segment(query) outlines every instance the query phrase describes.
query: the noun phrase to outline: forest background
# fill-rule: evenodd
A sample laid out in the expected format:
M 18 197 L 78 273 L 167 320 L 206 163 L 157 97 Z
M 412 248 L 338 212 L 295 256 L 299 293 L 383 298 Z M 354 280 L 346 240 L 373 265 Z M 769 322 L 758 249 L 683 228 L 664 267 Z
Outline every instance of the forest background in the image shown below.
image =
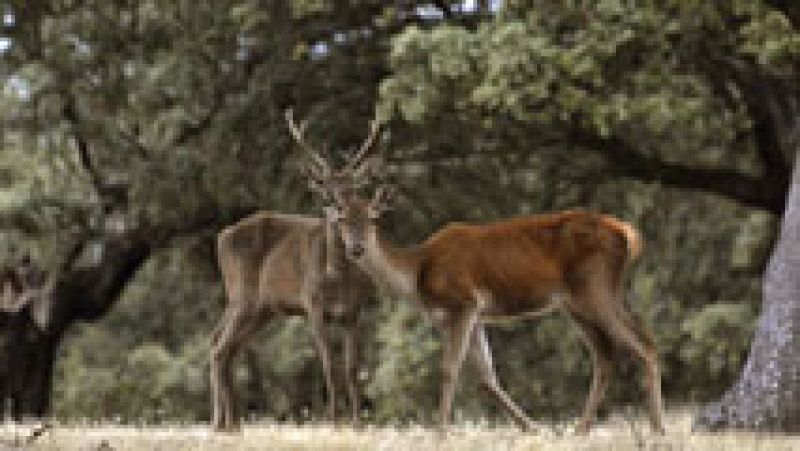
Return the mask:
M 619 0 L 556 2 L 543 1 L 391 2 L 376 1 L 156 0 L 19 0 L 0 3 L 2 152 L 0 156 L 1 260 L 14 263 L 27 253 L 50 274 L 103 262 L 116 237 L 135 230 L 146 244 L 129 278 L 101 301 L 68 318 L 55 345 L 52 411 L 61 419 L 95 418 L 150 422 L 209 419 L 208 344 L 224 302 L 214 251 L 215 232 L 256 209 L 312 214 L 321 211 L 302 175 L 303 155 L 292 141 L 282 116 L 289 106 L 309 121 L 307 135 L 331 160 L 340 161 L 366 136 L 369 120 L 378 115 L 386 124 L 379 148 L 401 197 L 386 227 L 398 242 L 411 244 L 450 221 L 482 221 L 522 214 L 578 208 L 604 211 L 636 224 L 645 238 L 644 255 L 630 270 L 626 300 L 654 333 L 663 358 L 663 388 L 669 407 L 717 400 L 741 373 L 760 311 L 762 276 L 784 207 L 791 165 L 780 140 L 780 113 L 759 108 L 758 98 L 797 99 L 800 54 L 799 11 L 789 2 L 759 0 L 630 2 Z M 411 304 L 381 294 L 368 302 L 362 326 L 360 381 L 365 391 L 364 420 L 380 422 L 429 421 L 436 411 L 440 344 L 432 327 Z M 490 328 L 499 376 L 513 398 L 537 419 L 571 418 L 577 413 L 589 387 L 591 361 L 567 318 L 557 316 Z M 234 378 L 247 415 L 298 420 L 321 417 L 324 405 L 323 380 L 307 324 L 288 317 L 264 328 L 243 355 Z M 470 368 L 455 400 L 461 419 L 503 418 L 478 387 Z M 610 406 L 642 405 L 634 366 L 624 364 L 610 394 Z

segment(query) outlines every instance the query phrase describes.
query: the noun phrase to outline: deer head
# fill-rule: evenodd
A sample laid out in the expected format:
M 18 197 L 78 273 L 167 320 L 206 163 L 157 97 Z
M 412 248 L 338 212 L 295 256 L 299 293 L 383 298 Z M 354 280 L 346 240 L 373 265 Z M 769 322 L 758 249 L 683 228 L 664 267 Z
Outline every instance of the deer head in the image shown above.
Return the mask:
M 331 221 L 337 225 L 348 256 L 355 261 L 362 257 L 367 246 L 369 237 L 374 236 L 378 221 L 385 212 L 391 209 L 395 192 L 391 186 L 383 184 L 377 187 L 371 200 L 367 201 L 354 193 L 346 197 L 340 196 L 336 198 L 330 212 Z
M 369 134 L 353 155 L 348 159 L 343 167 L 339 169 L 335 169 L 308 144 L 304 136 L 304 132 L 307 122 L 303 121 L 302 125 L 298 126 L 294 121 L 292 109 L 287 109 L 286 118 L 289 129 L 293 137 L 308 157 L 308 163 L 305 167 L 305 172 L 308 178 L 309 188 L 320 195 L 326 205 L 323 210 L 326 224 L 326 238 L 327 256 L 326 271 L 329 275 L 333 275 L 337 272 L 334 266 L 335 240 L 335 229 L 341 215 L 340 211 L 346 199 L 353 199 L 357 190 L 368 183 L 370 176 L 371 165 L 367 157 L 374 144 L 380 129 L 380 123 L 376 120 L 371 121 Z

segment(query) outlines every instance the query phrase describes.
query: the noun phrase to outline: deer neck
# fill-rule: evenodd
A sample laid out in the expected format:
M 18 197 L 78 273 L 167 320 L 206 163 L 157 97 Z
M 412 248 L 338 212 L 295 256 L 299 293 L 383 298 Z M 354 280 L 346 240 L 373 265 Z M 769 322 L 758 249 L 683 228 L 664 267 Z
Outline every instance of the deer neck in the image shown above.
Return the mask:
M 417 284 L 417 276 L 420 264 L 419 253 L 413 248 L 399 248 L 383 237 L 377 227 L 372 226 L 367 233 L 367 243 L 362 261 L 362 267 L 376 282 L 397 294 L 408 299 L 418 299 Z

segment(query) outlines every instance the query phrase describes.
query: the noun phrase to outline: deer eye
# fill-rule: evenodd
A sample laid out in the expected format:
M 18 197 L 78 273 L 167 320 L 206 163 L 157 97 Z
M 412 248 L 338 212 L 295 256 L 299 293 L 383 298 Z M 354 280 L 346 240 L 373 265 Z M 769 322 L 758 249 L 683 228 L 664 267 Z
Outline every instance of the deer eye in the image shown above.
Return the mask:
M 337 205 L 336 204 L 333 208 L 334 216 L 337 221 L 340 221 L 346 218 L 346 210 L 343 206 Z
M 369 208 L 367 212 L 367 216 L 369 220 L 374 221 L 380 219 L 381 215 L 381 211 L 373 208 Z

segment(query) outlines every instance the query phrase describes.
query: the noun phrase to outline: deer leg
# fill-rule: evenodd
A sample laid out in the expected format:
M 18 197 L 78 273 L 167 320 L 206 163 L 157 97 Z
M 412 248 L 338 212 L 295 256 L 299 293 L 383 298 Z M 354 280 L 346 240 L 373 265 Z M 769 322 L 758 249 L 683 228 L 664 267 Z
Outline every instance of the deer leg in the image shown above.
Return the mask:
M 227 309 L 222 318 L 212 333 L 210 355 L 210 385 L 212 405 L 212 427 L 216 430 L 223 430 L 227 425 L 224 424 L 223 411 L 222 407 L 223 401 L 222 373 L 223 369 L 223 364 L 227 357 L 224 355 L 219 346 L 220 337 L 226 328 L 229 312 Z
M 586 434 L 596 418 L 597 408 L 604 397 L 610 382 L 613 370 L 611 355 L 613 351 L 610 340 L 602 330 L 578 318 L 573 318 L 575 324 L 579 330 L 584 341 L 589 349 L 593 364 L 591 388 L 577 426 L 577 433 Z
M 254 314 L 244 316 L 240 323 L 240 327 L 237 329 L 233 339 L 231 359 L 228 369 L 228 395 L 226 405 L 226 412 L 228 419 L 228 423 L 234 425 L 234 429 L 238 429 L 239 418 L 236 407 L 236 400 L 232 375 L 232 366 L 235 356 L 258 328 L 262 323 L 263 319 Z
M 647 394 L 648 409 L 650 418 L 651 426 L 653 430 L 663 435 L 665 432 L 663 424 L 663 402 L 661 388 L 661 381 L 658 351 L 655 345 L 655 342 L 651 334 L 642 327 L 630 312 L 621 307 L 618 312 L 618 316 L 622 322 L 636 339 L 639 344 L 637 354 L 641 359 L 645 366 L 645 371 L 643 384 Z
M 233 390 L 232 369 L 232 364 L 236 354 L 244 342 L 257 328 L 258 323 L 257 317 L 242 309 L 237 309 L 226 313 L 223 319 L 225 324 L 214 338 L 212 346 L 211 365 L 211 382 L 213 395 L 214 409 L 212 421 L 213 427 L 219 431 L 230 431 L 238 429 L 238 418 L 236 414 L 235 399 Z
M 512 417 L 517 424 L 524 430 L 531 430 L 535 429 L 532 420 L 514 402 L 502 388 L 499 382 L 493 365 L 491 352 L 483 325 L 479 323 L 473 328 L 470 352 L 478 368 L 482 384 L 485 388 L 501 405 Z
M 335 408 L 336 404 L 335 389 L 332 373 L 332 365 L 330 355 L 330 341 L 325 329 L 323 318 L 323 313 L 321 308 L 313 307 L 308 315 L 315 344 L 321 362 L 327 393 L 327 408 L 326 416 L 329 421 L 335 420 Z
M 351 409 L 352 420 L 352 424 L 355 425 L 359 424 L 360 401 L 356 379 L 357 379 L 357 353 L 358 319 L 357 317 L 347 322 L 345 329 L 344 344 L 345 377 Z
M 479 316 L 478 308 L 460 312 L 446 325 L 443 359 L 443 378 L 440 405 L 440 428 L 445 429 L 450 420 L 453 400 L 458 377 L 470 343 L 470 337 L 477 323 Z
M 663 436 L 665 432 L 663 424 L 663 401 L 661 395 L 661 386 L 658 351 L 655 346 L 653 339 L 638 326 L 629 312 L 621 308 L 613 315 L 605 315 L 603 325 L 609 335 L 615 339 L 618 343 L 630 351 L 643 362 L 645 369 L 643 385 L 648 397 L 648 408 L 652 429 Z

